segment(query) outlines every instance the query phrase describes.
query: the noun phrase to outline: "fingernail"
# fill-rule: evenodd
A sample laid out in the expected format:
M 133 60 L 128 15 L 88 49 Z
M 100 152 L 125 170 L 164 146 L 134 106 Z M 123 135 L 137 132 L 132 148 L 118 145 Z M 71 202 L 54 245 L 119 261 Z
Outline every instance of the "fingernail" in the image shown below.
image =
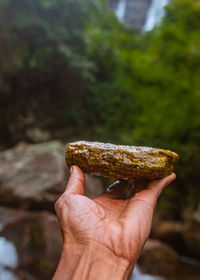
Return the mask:
M 74 171 L 74 167 L 72 165 L 70 168 L 70 176 Z

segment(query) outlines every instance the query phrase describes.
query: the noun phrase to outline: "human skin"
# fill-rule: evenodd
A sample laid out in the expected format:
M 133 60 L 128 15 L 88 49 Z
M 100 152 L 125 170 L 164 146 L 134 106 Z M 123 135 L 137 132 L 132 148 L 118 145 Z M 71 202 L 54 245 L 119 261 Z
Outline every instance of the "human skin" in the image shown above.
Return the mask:
M 55 204 L 55 208 L 58 218 L 63 236 L 63 248 L 61 257 L 56 271 L 53 280 L 108 280 L 123 280 L 128 279 L 134 268 L 134 266 L 150 233 L 152 223 L 152 219 L 157 200 L 164 188 L 173 181 L 176 177 L 175 173 L 162 179 L 151 181 L 147 183 L 137 183 L 133 189 L 134 193 L 129 199 L 122 199 L 116 198 L 119 192 L 119 188 L 106 192 L 92 200 L 84 196 L 85 178 L 83 173 L 80 168 L 73 166 L 70 170 L 70 176 L 65 191 Z

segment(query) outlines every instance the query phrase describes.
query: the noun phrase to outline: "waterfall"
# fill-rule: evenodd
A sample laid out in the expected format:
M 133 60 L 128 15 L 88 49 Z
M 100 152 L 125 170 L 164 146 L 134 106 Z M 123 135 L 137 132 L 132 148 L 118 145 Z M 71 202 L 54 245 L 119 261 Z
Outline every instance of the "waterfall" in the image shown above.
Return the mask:
M 125 14 L 126 8 L 126 0 L 120 0 L 118 4 L 115 12 L 120 21 L 122 21 L 123 23 Z
M 169 0 L 152 0 L 152 2 L 149 9 L 147 13 L 146 21 L 143 28 L 144 31 L 148 31 L 152 29 L 159 23 L 161 19 L 164 15 L 164 6 L 166 6 L 169 2 Z
M 115 12 L 115 13 L 119 20 L 129 26 L 133 26 L 139 31 L 148 31 L 154 28 L 159 23 L 165 12 L 164 10 L 164 6 L 165 6 L 171 1 L 169 0 L 118 0 L 114 2 L 110 0 L 107 0 L 111 2 L 110 6 Z

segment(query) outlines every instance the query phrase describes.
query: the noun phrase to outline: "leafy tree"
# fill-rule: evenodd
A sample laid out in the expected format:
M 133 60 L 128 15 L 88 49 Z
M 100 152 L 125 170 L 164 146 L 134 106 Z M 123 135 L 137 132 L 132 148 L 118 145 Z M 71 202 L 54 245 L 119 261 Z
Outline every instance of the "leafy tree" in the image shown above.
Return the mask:
M 37 0 L 33 1 L 29 0 L 0 0 L 0 19 L 1 23 L 0 30 L 1 43 L 0 48 L 0 58 L 1 120 L 2 120 L 0 129 L 2 133 L 1 139 L 6 143 L 12 144 L 23 138 L 27 127 L 36 126 L 42 126 L 48 128 L 57 127 L 74 122 L 78 122 L 81 117 L 81 104 L 79 96 L 82 83 L 91 77 L 94 62 L 87 55 L 87 38 L 84 33 L 85 28 L 88 23 L 91 13 L 98 13 L 102 6 L 99 1 L 89 0 L 85 2 L 78 0 Z M 64 117 L 66 121 L 62 122 Z
M 174 205 L 180 204 L 183 209 L 187 205 L 197 204 L 199 200 L 199 175 L 198 166 L 200 150 L 200 121 L 199 117 L 200 97 L 200 82 L 199 78 L 200 72 L 199 64 L 200 60 L 200 38 L 198 34 L 200 25 L 200 5 L 199 1 L 184 0 L 184 1 L 175 0 L 170 4 L 166 10 L 166 15 L 161 25 L 151 32 L 151 36 L 143 34 L 148 38 L 141 38 L 146 44 L 146 48 L 133 49 L 131 50 L 122 49 L 121 54 L 124 60 L 124 65 L 129 65 L 129 75 L 126 71 L 121 79 L 124 90 L 129 98 L 129 102 L 135 99 L 140 109 L 136 117 L 137 122 L 132 122 L 132 118 L 130 118 L 130 127 L 128 143 L 135 143 L 145 145 L 149 145 L 172 149 L 176 151 L 180 154 L 180 158 L 177 169 L 178 179 L 173 191 L 166 191 L 172 203 L 168 205 L 174 210 Z M 174 215 L 172 210 L 170 215 Z M 134 108 L 130 114 L 134 112 Z

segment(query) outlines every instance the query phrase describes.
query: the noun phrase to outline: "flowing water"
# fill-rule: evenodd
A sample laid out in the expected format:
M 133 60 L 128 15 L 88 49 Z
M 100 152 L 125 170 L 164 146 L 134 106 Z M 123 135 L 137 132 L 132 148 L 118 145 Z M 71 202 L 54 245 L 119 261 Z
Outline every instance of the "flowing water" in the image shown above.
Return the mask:
M 118 4 L 115 12 L 117 16 L 119 19 L 120 20 L 123 22 L 124 20 L 126 8 L 126 0 L 120 0 Z
M 169 0 L 152 0 L 152 2 L 149 9 L 147 13 L 146 21 L 143 28 L 144 31 L 149 31 L 155 27 L 160 21 L 161 19 L 164 15 L 164 8 L 169 2 Z

